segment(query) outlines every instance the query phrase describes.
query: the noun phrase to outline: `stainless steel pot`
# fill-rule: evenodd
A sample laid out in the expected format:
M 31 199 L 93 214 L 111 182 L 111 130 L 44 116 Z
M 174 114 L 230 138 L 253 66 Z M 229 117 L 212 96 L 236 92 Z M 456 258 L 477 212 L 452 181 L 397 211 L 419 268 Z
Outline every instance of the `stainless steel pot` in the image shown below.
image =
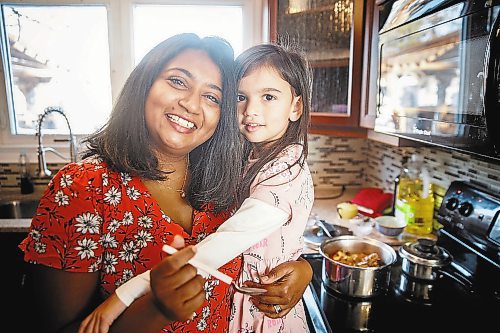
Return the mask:
M 334 291 L 347 296 L 358 297 L 369 297 L 384 294 L 389 286 L 391 265 L 397 260 L 397 254 L 390 246 L 382 242 L 372 239 L 367 239 L 355 236 L 340 236 L 326 240 L 321 244 L 320 249 L 323 259 L 322 280 L 325 286 Z M 380 256 L 382 263 L 379 267 L 372 267 L 364 268 L 351 266 L 332 260 L 330 256 L 339 250 L 348 251 L 352 253 L 371 253 L 375 252 Z
M 452 262 L 452 255 L 445 249 L 436 245 L 436 241 L 429 239 L 418 239 L 417 242 L 404 244 L 399 250 L 399 254 L 402 259 L 402 271 L 411 277 L 424 280 L 435 280 L 438 275 L 438 271 Z

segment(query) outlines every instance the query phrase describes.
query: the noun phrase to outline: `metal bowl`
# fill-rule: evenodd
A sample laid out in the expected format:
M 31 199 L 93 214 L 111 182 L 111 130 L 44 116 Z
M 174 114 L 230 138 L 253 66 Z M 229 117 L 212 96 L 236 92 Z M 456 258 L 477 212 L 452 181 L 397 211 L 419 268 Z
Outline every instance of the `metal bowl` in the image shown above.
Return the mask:
M 323 259 L 322 280 L 325 286 L 334 291 L 346 296 L 365 298 L 386 293 L 390 280 L 390 271 L 391 266 L 397 259 L 397 255 L 393 248 L 381 241 L 354 236 L 340 236 L 326 240 L 321 244 L 320 249 Z M 367 268 L 351 266 L 335 261 L 330 256 L 339 250 L 348 251 L 352 253 L 377 253 L 381 259 L 381 264 L 377 267 L 367 267 Z

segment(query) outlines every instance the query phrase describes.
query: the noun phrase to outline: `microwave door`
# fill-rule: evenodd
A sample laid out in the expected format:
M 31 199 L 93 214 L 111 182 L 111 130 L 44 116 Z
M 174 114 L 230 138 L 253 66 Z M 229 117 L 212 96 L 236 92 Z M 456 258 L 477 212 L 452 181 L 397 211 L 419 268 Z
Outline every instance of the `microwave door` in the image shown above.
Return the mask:
M 500 131 L 499 127 L 500 121 L 500 17 L 499 12 L 500 6 L 495 6 L 492 11 L 492 18 L 494 18 L 494 22 L 490 34 L 487 47 L 485 53 L 485 80 L 484 85 L 485 89 L 484 96 L 484 100 L 487 128 L 490 141 L 497 156 L 500 156 Z

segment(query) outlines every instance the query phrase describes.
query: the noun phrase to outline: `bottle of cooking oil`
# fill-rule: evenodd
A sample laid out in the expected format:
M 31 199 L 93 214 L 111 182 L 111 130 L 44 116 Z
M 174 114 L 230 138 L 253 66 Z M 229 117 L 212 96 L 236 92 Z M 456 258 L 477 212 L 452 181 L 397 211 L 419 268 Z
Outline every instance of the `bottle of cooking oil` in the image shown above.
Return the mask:
M 434 199 L 430 178 L 430 174 L 423 164 L 423 158 L 417 154 L 413 154 L 405 167 L 403 166 L 399 179 L 396 201 L 395 213 L 396 219 L 405 221 L 407 225 L 405 229 L 406 232 L 419 235 L 432 233 L 433 227 Z

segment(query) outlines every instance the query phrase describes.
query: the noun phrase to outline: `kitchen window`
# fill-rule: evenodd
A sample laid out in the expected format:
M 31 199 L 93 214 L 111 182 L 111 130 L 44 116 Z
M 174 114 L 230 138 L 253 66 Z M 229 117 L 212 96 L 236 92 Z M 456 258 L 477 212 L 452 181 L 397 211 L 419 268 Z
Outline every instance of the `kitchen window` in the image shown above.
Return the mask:
M 144 1 L 121 0 L 93 1 L 58 0 L 46 1 L 34 0 L 30 2 L 15 0 L 1 4 L 0 31 L 1 35 L 3 72 L 0 81 L 0 146 L 35 146 L 33 135 L 36 131 L 37 116 L 48 106 L 60 106 L 67 115 L 74 133 L 85 136 L 105 124 L 113 104 L 131 70 L 154 45 L 172 35 L 182 32 L 193 32 L 202 36 L 217 35 L 229 40 L 237 55 L 245 48 L 263 41 L 267 32 L 263 27 L 265 1 L 240 0 Z M 55 113 L 54 117 L 45 121 L 44 134 L 54 134 L 52 138 L 57 140 L 57 135 L 68 133 L 64 119 Z M 3 151 L 0 155 L 0 162 L 4 160 Z M 4 80 L 5 88 L 1 84 Z

